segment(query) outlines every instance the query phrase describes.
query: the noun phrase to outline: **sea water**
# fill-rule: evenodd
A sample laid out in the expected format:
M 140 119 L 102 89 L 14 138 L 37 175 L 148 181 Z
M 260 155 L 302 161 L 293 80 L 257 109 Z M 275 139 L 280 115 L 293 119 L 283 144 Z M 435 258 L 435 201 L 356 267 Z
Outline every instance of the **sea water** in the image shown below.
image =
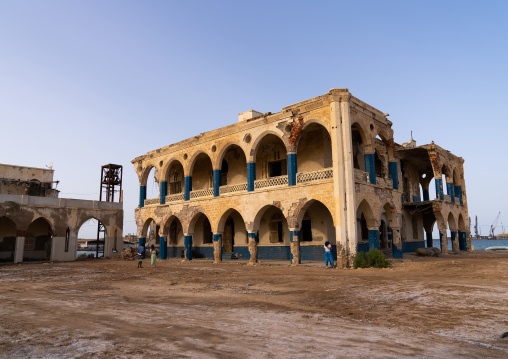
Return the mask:
M 508 246 L 508 239 L 486 239 L 476 240 L 472 239 L 471 241 L 471 245 L 474 246 L 474 250 L 484 250 L 489 247 L 494 246 Z M 435 239 L 433 241 L 433 246 L 437 248 L 440 248 L 440 241 Z M 452 248 L 452 244 L 451 240 L 448 240 L 448 247 L 451 251 Z

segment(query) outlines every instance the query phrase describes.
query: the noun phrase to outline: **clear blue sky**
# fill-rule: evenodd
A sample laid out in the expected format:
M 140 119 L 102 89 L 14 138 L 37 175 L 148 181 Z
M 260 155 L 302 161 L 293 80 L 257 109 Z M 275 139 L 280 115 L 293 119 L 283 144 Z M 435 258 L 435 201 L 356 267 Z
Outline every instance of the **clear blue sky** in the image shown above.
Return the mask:
M 278 112 L 284 106 L 328 92 L 330 88 L 347 87 L 355 96 L 390 115 L 397 143 L 408 141 L 412 130 L 418 145 L 434 142 L 465 159 L 465 171 L 470 217 L 478 216 L 484 235 L 500 210 L 508 226 L 507 146 L 508 124 L 508 1 L 500 1 L 106 1 L 5 1 L 0 2 L 0 85 L 1 163 L 41 167 L 53 162 L 62 197 L 98 199 L 100 165 L 114 163 L 124 165 L 124 234 L 136 232 L 133 213 L 139 197 L 138 180 L 130 160 L 146 152 L 237 121 L 237 113 L 252 109 L 265 112 Z

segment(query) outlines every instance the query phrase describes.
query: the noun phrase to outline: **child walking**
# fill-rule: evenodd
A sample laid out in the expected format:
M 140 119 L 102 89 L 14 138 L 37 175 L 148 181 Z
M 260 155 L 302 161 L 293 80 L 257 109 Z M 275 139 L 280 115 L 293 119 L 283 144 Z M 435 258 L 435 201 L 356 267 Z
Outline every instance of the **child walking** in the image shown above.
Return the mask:
M 328 268 L 334 268 L 334 265 L 333 258 L 331 250 L 332 250 L 332 247 L 328 240 L 327 240 L 324 245 L 325 253 L 325 266 Z M 330 262 L 331 267 L 328 267 L 328 262 Z

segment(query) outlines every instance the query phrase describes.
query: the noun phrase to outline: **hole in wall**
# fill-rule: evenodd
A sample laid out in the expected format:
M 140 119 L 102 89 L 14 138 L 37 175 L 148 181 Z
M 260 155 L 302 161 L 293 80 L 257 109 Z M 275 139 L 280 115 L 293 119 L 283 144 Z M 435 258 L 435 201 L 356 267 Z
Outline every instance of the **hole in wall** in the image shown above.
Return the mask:
M 251 139 L 251 135 L 250 134 L 246 134 L 244 137 L 244 139 L 243 139 L 245 143 L 250 143 Z
M 187 154 L 184 154 L 183 157 L 184 160 L 187 160 L 188 156 Z
M 211 148 L 211 152 L 216 152 L 216 148 L 217 150 L 216 145 L 213 145 Z

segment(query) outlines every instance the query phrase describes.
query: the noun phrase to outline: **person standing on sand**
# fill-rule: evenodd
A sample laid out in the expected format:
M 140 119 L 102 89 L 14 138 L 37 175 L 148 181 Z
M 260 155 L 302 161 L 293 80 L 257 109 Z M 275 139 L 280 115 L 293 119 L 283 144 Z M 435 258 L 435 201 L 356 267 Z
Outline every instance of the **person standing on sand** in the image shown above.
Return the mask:
M 142 265 L 145 254 L 145 249 L 143 245 L 140 245 L 138 248 L 138 268 L 142 268 Z
M 324 245 L 325 253 L 325 264 L 326 268 L 334 268 L 334 265 L 333 258 L 331 250 L 332 250 L 332 247 L 328 240 L 327 240 Z M 328 267 L 328 262 L 330 262 L 331 267 Z
M 150 251 L 151 255 L 151 263 L 152 267 L 155 266 L 156 266 L 156 259 L 157 251 L 154 245 L 152 243 Z

